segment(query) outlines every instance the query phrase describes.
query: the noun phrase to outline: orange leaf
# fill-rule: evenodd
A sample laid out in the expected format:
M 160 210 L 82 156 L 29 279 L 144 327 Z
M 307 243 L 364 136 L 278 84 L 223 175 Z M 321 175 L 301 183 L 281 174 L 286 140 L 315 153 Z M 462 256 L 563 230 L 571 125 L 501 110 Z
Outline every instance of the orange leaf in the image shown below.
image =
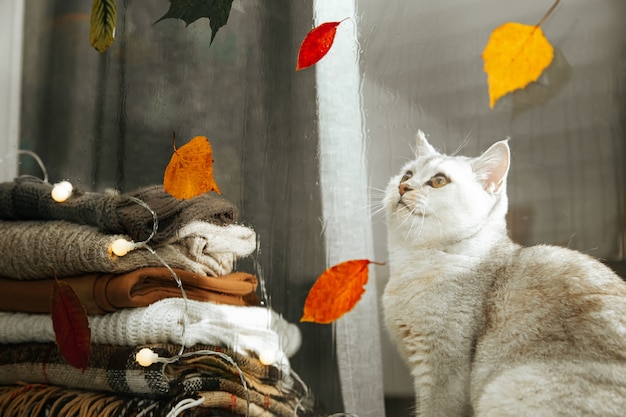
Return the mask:
M 175 149 L 170 161 L 165 170 L 163 185 L 166 192 L 178 199 L 188 199 L 209 191 L 214 191 L 220 194 L 220 191 L 213 177 L 213 168 L 212 149 L 210 143 L 206 137 L 200 136 L 196 136 L 191 141 L 177 149 Z
M 507 22 L 493 31 L 483 52 L 484 70 L 488 76 L 490 103 L 490 108 L 494 107 L 496 101 L 506 94 L 525 87 L 530 83 L 536 81 L 553 60 L 554 50 L 552 46 L 545 37 L 540 26 L 533 26 L 517 23 Z
M 304 313 L 300 321 L 327 324 L 339 318 L 352 309 L 360 299 L 365 291 L 364 287 L 368 279 L 368 265 L 375 262 L 368 260 L 351 260 L 336 265 L 326 270 L 317 280 L 309 292 L 305 302 Z
M 58 281 L 55 276 L 55 281 L 53 285 L 53 291 L 51 299 L 51 312 L 53 327 L 57 345 L 62 356 L 71 366 L 81 369 L 86 369 L 89 361 L 91 336 L 88 319 L 85 309 L 73 289 L 66 282 Z
M 311 30 L 306 36 L 302 42 L 299 50 L 296 71 L 312 66 L 320 60 L 327 54 L 334 42 L 337 27 L 343 20 L 342 21 L 332 22 L 327 22 L 320 25 Z

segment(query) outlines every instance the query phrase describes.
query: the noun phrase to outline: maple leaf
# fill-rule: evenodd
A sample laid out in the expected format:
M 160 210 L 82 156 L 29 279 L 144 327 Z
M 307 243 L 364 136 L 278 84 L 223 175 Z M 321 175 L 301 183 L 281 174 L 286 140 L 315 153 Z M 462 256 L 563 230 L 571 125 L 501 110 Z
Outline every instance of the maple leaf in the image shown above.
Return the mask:
M 383 265 L 369 260 L 350 260 L 336 265 L 326 270 L 316 281 L 310 290 L 305 302 L 304 312 L 300 322 L 313 322 L 323 324 L 331 323 L 353 309 L 360 299 L 365 291 L 364 287 L 368 280 L 368 265 L 371 263 Z
M 213 168 L 212 149 L 210 143 L 206 137 L 202 136 L 196 136 L 188 143 L 175 150 L 165 170 L 163 185 L 166 192 L 178 199 L 188 199 L 209 191 L 214 191 L 220 194 L 220 191 L 213 177 Z
M 218 31 L 221 27 L 225 26 L 228 20 L 233 0 L 170 0 L 170 9 L 159 19 L 155 23 L 168 18 L 181 19 L 188 25 L 203 17 L 209 18 L 212 32 L 210 43 L 211 45 Z
M 543 33 L 541 25 L 557 6 L 560 0 L 556 1 L 537 25 L 533 26 L 514 22 L 507 22 L 493 30 L 486 45 L 482 55 L 484 62 L 484 70 L 487 74 L 488 80 L 490 103 L 490 108 L 494 107 L 496 101 L 506 94 L 525 87 L 539 78 L 543 72 L 552 62 L 554 55 L 554 49 Z
M 336 34 L 337 26 L 347 18 L 340 21 L 323 23 L 313 29 L 306 35 L 299 48 L 296 71 L 312 66 L 324 57 L 333 45 Z
M 101 53 L 102 53 L 113 43 L 115 35 L 116 17 L 117 13 L 116 8 L 116 0 L 94 0 L 90 17 L 90 45 Z
M 63 281 L 59 281 L 55 276 L 55 281 L 53 285 L 53 291 L 51 299 L 51 315 L 56 342 L 61 356 L 72 366 L 84 370 L 87 368 L 89 362 L 91 334 L 87 315 L 84 307 L 76 294 L 70 285 Z

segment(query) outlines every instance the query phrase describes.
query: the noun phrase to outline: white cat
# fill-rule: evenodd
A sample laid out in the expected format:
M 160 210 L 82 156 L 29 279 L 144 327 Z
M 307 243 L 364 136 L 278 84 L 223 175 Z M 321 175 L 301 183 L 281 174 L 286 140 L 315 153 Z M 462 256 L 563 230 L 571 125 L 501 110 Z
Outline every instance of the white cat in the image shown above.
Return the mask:
M 383 310 L 388 330 L 406 360 L 414 379 L 417 415 L 423 417 L 490 416 L 626 416 L 626 284 L 606 266 L 584 254 L 564 248 L 543 245 L 525 248 L 513 243 L 508 237 L 505 220 L 507 210 L 506 181 L 510 163 L 510 151 L 507 141 L 497 142 L 478 158 L 446 155 L 436 152 L 420 131 L 417 138 L 417 154 L 388 185 L 384 200 L 387 217 L 390 270 L 390 279 L 383 294 Z

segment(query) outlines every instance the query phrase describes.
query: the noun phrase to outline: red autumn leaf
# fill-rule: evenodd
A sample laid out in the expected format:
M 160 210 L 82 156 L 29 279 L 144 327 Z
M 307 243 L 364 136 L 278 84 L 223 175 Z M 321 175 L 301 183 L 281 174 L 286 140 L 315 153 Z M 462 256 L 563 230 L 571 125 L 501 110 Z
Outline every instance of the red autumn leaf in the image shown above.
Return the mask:
M 301 44 L 298 55 L 296 71 L 312 66 L 324 57 L 328 52 L 332 46 L 335 38 L 337 26 L 346 19 L 344 19 L 336 22 L 327 22 L 320 25 L 311 30 L 306 36 Z
M 52 321 L 56 339 L 56 343 L 63 358 L 72 366 L 79 369 L 85 370 L 88 366 L 90 351 L 91 334 L 87 315 L 85 309 L 80 300 L 70 285 L 65 282 L 57 280 L 55 276 L 55 281 L 53 285 L 53 291 L 51 299 L 51 311 Z
M 177 149 L 175 148 L 172 157 L 165 170 L 163 185 L 166 192 L 178 199 L 188 199 L 209 191 L 214 191 L 220 194 L 220 191 L 213 177 L 213 168 L 212 149 L 210 143 L 206 137 L 202 136 L 196 136 L 191 141 Z
M 368 280 L 368 265 L 375 262 L 368 260 L 350 260 L 336 265 L 326 270 L 317 280 L 309 292 L 305 302 L 304 313 L 300 322 L 312 322 L 324 324 L 331 323 L 353 309 L 365 291 L 364 287 Z

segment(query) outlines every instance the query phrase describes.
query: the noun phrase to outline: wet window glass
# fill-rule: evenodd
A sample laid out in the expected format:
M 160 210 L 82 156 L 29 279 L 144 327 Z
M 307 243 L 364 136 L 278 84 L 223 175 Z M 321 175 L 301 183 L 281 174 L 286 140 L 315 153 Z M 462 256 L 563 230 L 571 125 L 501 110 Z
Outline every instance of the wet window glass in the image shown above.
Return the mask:
M 255 275 L 260 303 L 299 331 L 288 365 L 324 406 L 325 414 L 344 412 L 366 417 L 409 417 L 415 399 L 409 370 L 390 341 L 381 319 L 380 298 L 388 278 L 388 266 L 371 265 L 365 294 L 355 309 L 331 325 L 299 322 L 309 289 L 325 268 L 352 259 L 388 260 L 385 220 L 380 201 L 388 181 L 412 155 L 417 130 L 424 130 L 433 146 L 447 153 L 476 156 L 498 140 L 509 138 L 512 160 L 508 183 L 509 206 L 508 225 L 513 240 L 525 245 L 547 243 L 570 247 L 619 265 L 624 256 L 624 164 L 626 132 L 626 4 L 621 0 L 561 2 L 540 26 L 554 48 L 554 61 L 535 82 L 490 104 L 482 54 L 491 32 L 504 22 L 539 23 L 552 2 L 454 1 L 384 2 L 370 0 L 351 3 L 233 0 L 227 22 L 212 39 L 210 19 L 202 18 L 188 25 L 180 19 L 157 20 L 168 11 L 169 2 L 118 0 L 115 40 L 103 54 L 89 46 L 91 3 L 83 0 L 8 1 L 6 13 L 24 14 L 24 27 L 17 26 L 6 50 L 10 69 L 19 68 L 20 78 L 9 77 L 0 104 L 5 109 L 7 139 L 0 149 L 3 180 L 9 181 L 17 174 L 42 178 L 42 169 L 29 151 L 40 157 L 51 184 L 66 179 L 84 191 L 129 193 L 149 185 L 160 185 L 174 148 L 202 135 L 211 142 L 215 183 L 238 213 L 237 224 L 254 231 L 256 248 L 238 259 L 231 269 Z M 311 68 L 295 71 L 298 49 L 309 30 L 325 22 L 340 22 L 329 53 Z

